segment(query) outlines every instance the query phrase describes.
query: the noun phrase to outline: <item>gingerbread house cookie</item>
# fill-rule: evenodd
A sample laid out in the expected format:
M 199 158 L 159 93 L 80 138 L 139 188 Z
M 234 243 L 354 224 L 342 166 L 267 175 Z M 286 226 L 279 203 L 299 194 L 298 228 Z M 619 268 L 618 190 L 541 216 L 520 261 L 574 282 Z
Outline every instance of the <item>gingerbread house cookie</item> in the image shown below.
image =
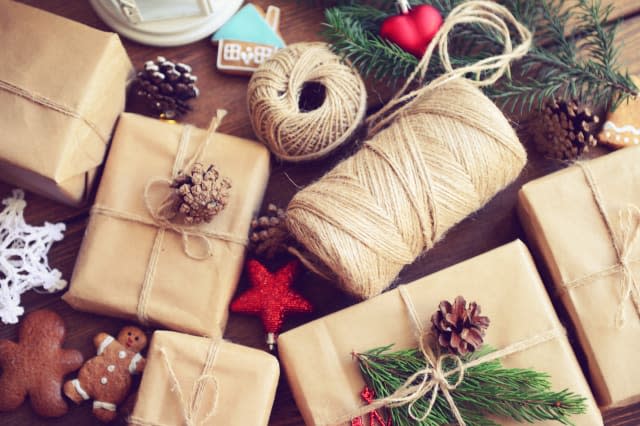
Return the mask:
M 259 7 L 252 4 L 247 4 L 218 30 L 212 37 L 212 42 L 218 45 L 217 60 L 217 67 L 220 71 L 232 74 L 249 75 L 261 64 L 268 59 L 277 51 L 286 46 L 278 31 L 280 16 L 280 9 L 274 6 L 269 6 L 265 14 Z
M 634 145 L 640 145 L 640 95 L 627 101 L 619 105 L 614 111 L 610 112 L 600 134 L 598 136 L 599 141 L 603 144 L 616 149 Z M 636 86 L 640 88 L 640 77 L 633 76 L 632 79 Z

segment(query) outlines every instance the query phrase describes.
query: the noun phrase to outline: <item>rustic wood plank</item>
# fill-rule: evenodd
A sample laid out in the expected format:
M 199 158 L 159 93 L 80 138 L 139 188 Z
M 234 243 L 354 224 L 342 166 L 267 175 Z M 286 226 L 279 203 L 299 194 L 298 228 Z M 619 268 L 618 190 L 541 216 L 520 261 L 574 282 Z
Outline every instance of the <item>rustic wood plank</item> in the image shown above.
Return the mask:
M 401 273 L 399 282 L 408 282 L 498 246 L 523 235 L 514 213 L 516 194 L 521 184 L 558 169 L 558 165 L 543 159 L 528 146 L 530 162 L 519 180 L 501 193 L 483 209 L 461 223 L 449 233 L 446 240 Z M 136 68 L 159 54 L 192 64 L 199 79 L 202 96 L 194 101 L 195 110 L 183 120 L 204 128 L 217 107 L 231 111 L 220 131 L 246 137 L 253 137 L 246 110 L 245 97 L 247 78 L 222 75 L 215 70 L 215 49 L 206 40 L 183 47 L 163 49 L 144 46 L 128 41 L 124 42 Z M 36 195 L 28 194 L 27 220 L 32 223 L 64 221 L 67 225 L 65 240 L 51 248 L 51 264 L 61 270 L 66 278 L 70 279 L 87 221 L 87 209 L 74 209 L 50 202 Z M 47 306 L 59 313 L 68 325 L 67 346 L 80 349 L 87 358 L 93 356 L 92 336 L 99 331 L 116 332 L 124 323 L 119 320 L 75 311 L 59 299 L 59 295 L 45 295 L 32 292 L 25 295 L 23 300 L 28 312 Z M 344 150 L 321 164 L 299 166 L 275 163 L 265 199 L 284 205 L 298 189 L 318 177 L 344 155 Z M 283 8 L 282 33 L 288 43 L 316 39 L 322 23 L 321 9 L 307 7 L 299 2 L 275 2 Z M 636 47 L 640 44 L 640 16 L 640 3 L 636 0 L 616 0 L 616 17 L 630 17 L 621 26 L 619 39 L 624 41 L 622 59 L 631 72 L 640 72 L 640 57 Z M 300 290 L 317 308 L 311 318 L 320 317 L 354 303 L 352 299 L 316 277 L 306 272 L 300 279 Z M 70 414 L 60 419 L 45 421 L 34 416 L 27 404 L 15 412 L 0 414 L 0 425 L 61 425 L 66 424 L 89 425 L 99 424 L 90 413 L 90 403 L 72 408 Z M 71 2 L 63 0 L 27 0 L 26 2 L 101 29 L 107 29 L 86 2 Z M 264 337 L 259 319 L 232 314 L 225 334 L 226 338 L 238 343 L 260 348 L 264 348 Z M 284 376 L 280 381 L 270 424 L 276 426 L 303 425 Z M 640 425 L 640 404 L 629 407 L 612 410 L 606 414 L 607 425 Z M 16 338 L 17 326 L 0 325 L 0 338 Z M 285 330 L 309 321 L 309 317 L 292 317 L 285 322 Z M 12 187 L 0 183 L 0 197 L 6 196 Z M 244 290 L 248 284 L 243 277 L 238 291 Z M 264 6 L 270 2 L 262 0 L 255 2 Z M 371 105 L 380 101 L 372 97 Z

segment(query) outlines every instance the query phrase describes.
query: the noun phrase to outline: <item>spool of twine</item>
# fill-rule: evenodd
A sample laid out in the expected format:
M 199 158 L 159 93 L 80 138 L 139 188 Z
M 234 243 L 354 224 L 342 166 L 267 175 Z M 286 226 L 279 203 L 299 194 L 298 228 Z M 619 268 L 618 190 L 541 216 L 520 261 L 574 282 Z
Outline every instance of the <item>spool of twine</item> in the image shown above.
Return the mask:
M 505 116 L 477 87 L 495 82 L 508 68 L 510 61 L 526 54 L 531 42 L 531 34 L 502 6 L 487 1 L 468 1 L 453 10 L 432 42 L 416 70 L 398 94 L 378 113 L 368 120 L 373 135 L 355 155 L 343 161 L 318 181 L 298 193 L 289 204 L 287 225 L 293 234 L 316 258 L 333 272 L 344 289 L 355 296 L 369 298 L 382 292 L 395 278 L 403 267 L 443 237 L 447 230 L 483 205 L 518 176 L 526 162 L 526 153 Z M 466 67 L 453 70 L 447 55 L 447 36 L 453 25 L 473 23 L 486 24 L 503 35 L 504 53 Z M 423 79 L 431 56 L 437 46 L 445 74 L 418 90 L 409 91 L 410 85 Z M 521 43 L 513 49 L 508 24 L 518 32 Z M 473 72 L 479 77 L 474 80 L 459 78 Z
M 251 121 L 255 134 L 277 157 L 285 161 L 298 162 L 317 159 L 325 156 L 349 139 L 362 122 L 366 108 L 366 91 L 363 81 L 355 70 L 332 52 L 325 43 L 298 43 L 287 47 L 262 64 L 254 73 L 248 85 L 248 103 Z

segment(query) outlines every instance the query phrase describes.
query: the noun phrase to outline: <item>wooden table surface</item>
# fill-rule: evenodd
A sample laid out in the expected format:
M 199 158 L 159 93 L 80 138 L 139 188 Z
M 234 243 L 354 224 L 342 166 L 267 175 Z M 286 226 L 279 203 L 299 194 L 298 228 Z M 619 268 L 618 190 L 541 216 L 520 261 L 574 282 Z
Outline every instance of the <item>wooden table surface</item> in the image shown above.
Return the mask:
M 523 183 L 556 170 L 558 165 L 537 155 L 527 140 L 523 140 L 530 154 L 530 161 L 518 181 L 502 192 L 484 208 L 454 228 L 444 240 L 425 256 L 402 272 L 399 282 L 407 282 L 469 258 L 518 238 L 525 238 L 514 211 L 517 190 Z M 175 48 L 160 48 L 145 46 L 125 40 L 124 44 L 136 68 L 140 68 L 145 61 L 160 55 L 193 65 L 202 94 L 193 103 L 195 110 L 181 120 L 205 128 L 216 108 L 225 108 L 230 112 L 221 126 L 221 132 L 254 139 L 248 117 L 245 97 L 248 78 L 221 74 L 215 68 L 216 49 L 206 40 Z M 64 241 L 54 245 L 50 253 L 51 264 L 61 270 L 66 280 L 70 279 L 88 218 L 88 208 L 70 208 L 27 193 L 28 206 L 26 216 L 29 223 L 64 222 L 67 226 Z M 80 349 L 87 359 L 94 355 L 92 337 L 100 331 L 115 333 L 125 324 L 121 320 L 74 311 L 60 299 L 60 294 L 46 295 L 30 292 L 23 296 L 23 304 L 27 311 L 48 307 L 63 316 L 68 330 L 67 347 Z M 297 166 L 273 162 L 273 171 L 264 200 L 284 206 L 297 190 L 320 176 L 338 160 L 339 156 L 317 164 Z M 323 18 L 321 9 L 308 7 L 309 2 L 272 0 L 282 9 L 281 31 L 287 43 L 317 40 Z M 327 283 L 307 273 L 300 278 L 298 288 L 316 307 L 312 316 L 289 318 L 285 324 L 285 330 L 317 317 L 323 316 L 356 302 Z M 640 0 L 617 0 L 615 18 L 623 19 L 618 38 L 623 42 L 622 60 L 632 74 L 640 72 Z M 72 406 L 67 416 L 53 420 L 44 420 L 34 415 L 26 403 L 12 413 L 0 413 L 0 425 L 88 425 L 99 424 L 91 414 L 91 403 L 79 406 Z M 50 0 L 28 0 L 27 3 L 103 30 L 109 29 L 96 15 L 86 1 Z M 261 323 L 257 318 L 231 314 L 225 335 L 231 341 L 253 347 L 264 348 L 264 337 Z M 304 425 L 284 377 L 279 384 L 270 424 L 275 426 Z M 607 425 L 640 425 L 640 404 L 604 413 Z M 0 324 L 0 338 L 16 339 L 18 326 Z M 375 107 L 383 96 L 370 90 L 369 105 Z M 11 186 L 0 182 L 0 198 L 10 195 Z M 247 287 L 244 277 L 239 286 L 239 292 Z M 258 0 L 257 4 L 264 7 L 270 2 Z M 121 416 L 114 424 L 124 424 Z

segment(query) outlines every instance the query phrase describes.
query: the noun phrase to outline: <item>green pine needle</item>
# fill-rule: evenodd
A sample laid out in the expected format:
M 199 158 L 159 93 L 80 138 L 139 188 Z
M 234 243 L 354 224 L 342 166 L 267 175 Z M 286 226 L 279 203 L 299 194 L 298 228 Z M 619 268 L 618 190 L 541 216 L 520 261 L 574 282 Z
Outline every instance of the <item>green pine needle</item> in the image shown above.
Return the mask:
M 617 23 L 609 23 L 613 6 L 602 6 L 600 0 L 579 0 L 569 7 L 561 0 L 500 0 L 518 19 L 535 33 L 533 47 L 525 57 L 513 64 L 511 74 L 485 91 L 506 110 L 524 112 L 540 108 L 552 98 L 572 99 L 595 108 L 608 109 L 637 94 L 638 89 L 627 74 L 619 69 L 619 48 L 615 42 Z M 393 1 L 352 1 L 316 1 L 325 5 L 337 5 L 325 10 L 326 24 L 324 35 L 335 51 L 351 61 L 364 75 L 395 86 L 408 77 L 419 60 L 392 43 L 379 37 L 378 30 L 384 19 L 397 13 Z M 499 34 L 477 25 L 463 25 L 456 28 L 450 40 L 452 64 L 456 67 L 467 65 L 500 52 L 503 43 Z M 412 4 L 432 4 L 446 17 L 450 11 L 465 0 L 412 0 Z M 435 56 L 427 74 L 427 82 L 444 72 Z
M 531 369 L 504 368 L 498 359 L 465 369 L 463 382 L 451 394 L 465 422 L 470 425 L 493 426 L 498 425 L 485 416 L 491 415 L 515 420 L 519 422 L 532 422 L 548 420 L 555 420 L 567 425 L 571 425 L 570 416 L 584 413 L 586 409 L 586 399 L 565 389 L 558 392 L 552 390 L 548 375 Z M 391 352 L 391 346 L 386 346 L 355 355 L 366 382 L 379 398 L 391 395 L 414 373 L 425 368 L 425 361 L 421 352 L 417 349 L 410 349 Z M 424 421 L 418 422 L 410 417 L 406 406 L 389 409 L 394 426 L 416 425 L 423 426 L 435 426 L 456 423 L 449 406 L 443 395 L 439 393 L 431 413 Z M 414 413 L 419 415 L 426 412 L 431 394 L 428 394 L 414 404 Z M 495 351 L 486 345 L 476 352 L 461 359 L 466 363 Z M 445 364 L 445 370 L 454 368 L 453 363 Z

